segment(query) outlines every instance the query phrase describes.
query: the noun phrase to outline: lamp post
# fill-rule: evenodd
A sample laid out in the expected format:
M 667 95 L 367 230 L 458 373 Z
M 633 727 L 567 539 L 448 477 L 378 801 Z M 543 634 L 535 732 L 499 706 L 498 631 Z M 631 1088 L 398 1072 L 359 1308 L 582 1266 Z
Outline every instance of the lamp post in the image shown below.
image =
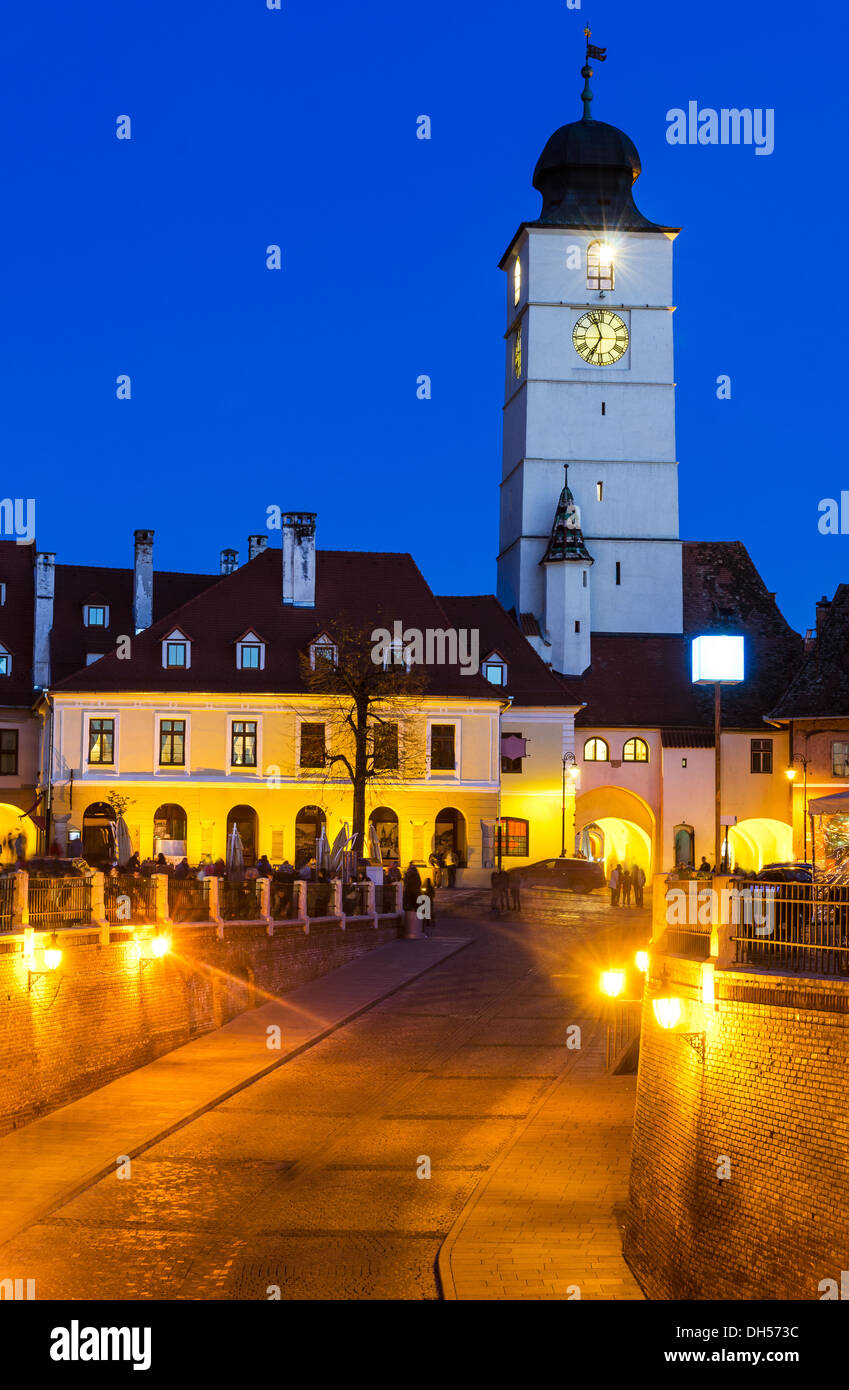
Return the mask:
M 803 769 L 803 863 L 807 863 L 807 771 L 809 760 L 806 755 L 794 755 L 792 763 L 800 763 Z M 795 767 L 791 765 L 786 770 L 785 774 L 792 786 L 798 774 Z
M 567 775 L 575 785 L 579 774 L 574 752 L 568 751 L 562 756 L 562 793 L 561 816 L 561 858 L 566 858 L 566 843 L 565 839 L 566 817 L 566 797 Z
M 721 778 L 721 687 L 725 684 L 738 684 L 744 679 L 744 640 L 743 636 L 711 634 L 694 638 L 692 645 L 692 683 L 714 686 L 715 791 L 714 825 L 715 831 L 715 872 L 720 873 L 722 869 Z

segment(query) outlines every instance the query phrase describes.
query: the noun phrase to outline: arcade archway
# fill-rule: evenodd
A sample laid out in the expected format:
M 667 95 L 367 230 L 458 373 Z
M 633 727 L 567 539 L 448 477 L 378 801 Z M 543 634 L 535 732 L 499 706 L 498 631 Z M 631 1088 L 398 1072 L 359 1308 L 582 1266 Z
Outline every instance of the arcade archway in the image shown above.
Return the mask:
M 794 861 L 792 825 L 777 820 L 766 818 L 751 818 L 729 828 L 728 835 L 729 867 L 745 871 L 758 872 L 767 864 Z
M 640 865 L 649 880 L 654 868 L 655 817 L 651 807 L 640 797 L 626 788 L 605 786 L 583 793 L 576 798 L 575 819 L 575 845 L 590 857 L 603 860 L 607 876 L 616 864 Z

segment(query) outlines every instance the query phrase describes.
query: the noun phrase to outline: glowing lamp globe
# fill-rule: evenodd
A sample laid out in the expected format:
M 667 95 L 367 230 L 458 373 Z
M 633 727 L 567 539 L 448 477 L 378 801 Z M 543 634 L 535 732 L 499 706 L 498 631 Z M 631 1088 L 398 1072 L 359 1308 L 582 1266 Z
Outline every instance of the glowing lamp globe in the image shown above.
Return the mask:
M 699 684 L 735 684 L 744 680 L 744 640 L 743 636 L 711 634 L 694 638 L 692 644 L 692 682 Z
M 635 960 L 636 967 L 642 974 L 647 974 L 649 967 L 649 953 L 644 950 L 636 951 Z
M 681 1018 L 681 1000 L 674 997 L 659 997 L 653 1001 L 653 1010 L 656 1020 L 662 1029 L 673 1029 Z
M 624 970 L 614 969 L 601 972 L 600 983 L 601 992 L 611 998 L 616 998 L 624 991 L 626 979 Z

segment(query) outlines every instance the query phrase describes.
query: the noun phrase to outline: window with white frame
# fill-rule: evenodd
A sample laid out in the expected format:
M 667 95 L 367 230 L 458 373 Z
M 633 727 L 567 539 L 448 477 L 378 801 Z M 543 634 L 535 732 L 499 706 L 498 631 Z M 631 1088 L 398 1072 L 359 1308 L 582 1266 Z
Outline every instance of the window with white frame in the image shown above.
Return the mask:
M 188 669 L 191 664 L 191 640 L 179 629 L 174 629 L 162 642 L 162 666 L 166 669 Z
M 10 676 L 12 667 L 12 655 L 4 645 L 0 642 L 0 676 Z
M 98 717 L 89 718 L 88 735 L 88 764 L 114 766 L 115 740 L 115 717 Z
M 101 604 L 86 604 L 84 607 L 84 621 L 86 626 L 91 627 L 106 627 L 109 623 L 109 610 L 108 606 Z
M 495 685 L 504 686 L 507 682 L 507 665 L 498 652 L 494 652 L 482 663 L 482 673 L 485 679 Z
M 237 669 L 244 670 L 263 670 L 265 666 L 265 642 L 252 631 L 247 631 L 236 645 L 236 661 Z
M 186 742 L 187 722 L 185 718 L 161 717 L 159 723 L 159 767 L 186 767 Z
M 456 726 L 453 722 L 449 724 L 433 723 L 430 729 L 430 763 L 431 771 L 446 772 L 454 772 L 456 768 Z

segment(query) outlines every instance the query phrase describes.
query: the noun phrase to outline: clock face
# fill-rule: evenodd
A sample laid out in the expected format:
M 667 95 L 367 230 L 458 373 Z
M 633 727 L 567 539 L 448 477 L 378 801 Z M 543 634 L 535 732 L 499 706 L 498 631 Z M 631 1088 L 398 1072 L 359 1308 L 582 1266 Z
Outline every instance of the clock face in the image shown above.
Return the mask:
M 619 316 L 607 309 L 592 309 L 579 318 L 573 330 L 573 345 L 582 359 L 590 365 L 611 366 L 622 357 L 629 345 L 629 333 L 626 324 Z

